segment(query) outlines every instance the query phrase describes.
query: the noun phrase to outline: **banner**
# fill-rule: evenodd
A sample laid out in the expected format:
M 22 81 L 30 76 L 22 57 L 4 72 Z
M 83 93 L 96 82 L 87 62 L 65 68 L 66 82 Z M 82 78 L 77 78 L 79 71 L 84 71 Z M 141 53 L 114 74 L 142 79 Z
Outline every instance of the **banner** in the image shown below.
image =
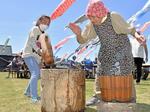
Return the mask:
M 87 57 L 95 50 L 96 50 L 97 46 L 93 48 L 86 53 L 84 57 L 86 58 Z
M 70 35 L 72 36 L 69 36 L 60 41 L 54 46 L 54 50 L 58 49 L 64 45 L 66 43 L 72 38 L 76 36 L 74 35 Z
M 141 27 L 139 31 L 142 33 L 150 26 L 150 21 L 147 22 Z
M 68 53 L 65 53 L 61 58 L 60 62 L 62 62 L 66 57 L 67 59 Z
M 51 15 L 50 18 L 51 16 L 51 20 L 53 20 L 57 18 L 62 15 L 64 15 L 62 14 L 66 12 L 65 11 L 76 1 L 74 0 L 62 0 L 62 1 L 54 11 Z
M 79 55 L 83 53 L 88 47 L 89 46 L 84 46 L 84 47 L 80 49 L 77 53 L 77 55 Z
M 147 13 L 150 9 L 150 0 L 148 0 L 142 9 L 140 10 L 130 18 L 129 18 L 127 22 L 131 24 L 133 24 L 141 17 Z

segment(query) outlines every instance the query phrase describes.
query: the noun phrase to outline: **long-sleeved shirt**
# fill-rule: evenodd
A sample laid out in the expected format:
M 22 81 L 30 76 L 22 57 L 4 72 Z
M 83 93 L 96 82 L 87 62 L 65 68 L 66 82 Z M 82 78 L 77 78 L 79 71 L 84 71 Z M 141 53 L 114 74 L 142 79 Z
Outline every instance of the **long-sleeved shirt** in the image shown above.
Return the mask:
M 39 28 L 40 27 L 34 26 L 31 30 L 29 34 L 29 36 L 26 42 L 25 46 L 23 50 L 23 55 L 22 56 L 23 58 L 31 56 L 35 57 L 37 60 L 38 55 L 37 57 L 37 54 L 33 52 L 33 48 L 36 52 L 41 49 L 36 45 L 38 36 L 40 36 L 42 33 Z
M 119 14 L 115 12 L 111 12 L 110 15 L 111 15 L 111 19 L 113 28 L 117 34 L 130 34 L 134 36 L 134 35 L 136 31 L 136 29 L 125 21 Z M 97 35 L 95 31 L 92 23 L 90 22 L 89 22 L 84 29 L 82 33 L 82 39 L 79 39 L 79 43 L 83 44 L 84 43 L 85 43 L 89 40 L 93 39 L 97 37 Z

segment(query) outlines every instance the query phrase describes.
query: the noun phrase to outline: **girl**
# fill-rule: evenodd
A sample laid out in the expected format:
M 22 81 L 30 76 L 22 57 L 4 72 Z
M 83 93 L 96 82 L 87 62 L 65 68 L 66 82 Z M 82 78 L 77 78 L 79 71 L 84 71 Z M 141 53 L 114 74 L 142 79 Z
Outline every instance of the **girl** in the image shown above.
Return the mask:
M 31 97 L 32 102 L 34 103 L 38 101 L 39 99 L 37 92 L 37 84 L 40 74 L 40 69 L 39 62 L 40 62 L 38 58 L 37 59 L 37 55 L 41 56 L 42 52 L 41 47 L 40 49 L 40 44 L 38 43 L 38 39 L 40 35 L 44 33 L 45 30 L 49 27 L 50 23 L 50 17 L 44 15 L 40 17 L 37 21 L 36 25 L 32 28 L 30 32 L 26 43 L 23 51 L 23 55 L 22 56 L 27 66 L 28 67 L 31 74 L 31 77 L 25 92 L 24 95 L 29 96 L 27 97 Z

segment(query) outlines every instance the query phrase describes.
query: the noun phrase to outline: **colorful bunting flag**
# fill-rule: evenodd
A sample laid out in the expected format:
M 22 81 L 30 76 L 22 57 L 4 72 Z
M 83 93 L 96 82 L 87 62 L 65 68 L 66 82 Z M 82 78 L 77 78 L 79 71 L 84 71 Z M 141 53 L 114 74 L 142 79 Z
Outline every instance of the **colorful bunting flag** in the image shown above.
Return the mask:
M 77 53 L 77 55 L 79 55 L 83 53 L 88 47 L 89 46 L 84 46 L 84 47 L 80 49 Z
M 143 33 L 150 25 L 150 21 L 146 22 L 140 29 L 140 32 Z
M 137 20 L 138 19 L 147 13 L 150 9 L 150 0 L 148 0 L 142 9 L 140 10 L 130 18 L 129 18 L 127 22 L 133 25 Z
M 68 53 L 65 53 L 61 58 L 60 62 L 64 60 L 66 57 L 67 59 Z
M 95 49 L 96 51 L 97 46 L 95 47 L 90 50 L 85 54 L 85 58 L 89 56 Z
M 54 46 L 54 50 L 59 49 L 61 47 L 72 38 L 76 35 L 72 35 L 70 36 L 69 36 L 60 41 Z
M 63 13 L 76 1 L 74 0 L 62 0 L 62 1 L 54 11 L 51 15 L 51 20 L 53 20 L 62 15 L 63 15 Z

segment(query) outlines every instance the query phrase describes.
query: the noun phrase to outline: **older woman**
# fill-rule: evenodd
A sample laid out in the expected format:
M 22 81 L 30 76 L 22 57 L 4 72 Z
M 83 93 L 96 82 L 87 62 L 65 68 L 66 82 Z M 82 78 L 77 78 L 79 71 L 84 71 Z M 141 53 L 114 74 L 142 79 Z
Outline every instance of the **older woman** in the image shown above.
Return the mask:
M 126 23 L 124 20 L 118 13 L 114 12 L 109 12 L 102 2 L 98 1 L 97 2 L 91 3 L 89 4 L 87 8 L 86 15 L 90 21 L 85 28 L 83 32 L 81 31 L 80 27 L 73 23 L 69 24 L 70 29 L 75 33 L 77 37 L 77 41 L 81 44 L 82 44 L 98 36 L 101 43 L 101 47 L 98 56 L 98 61 L 100 62 L 98 65 L 97 72 L 97 76 L 110 76 L 114 75 L 121 76 L 127 76 L 131 75 L 132 72 L 133 60 L 130 43 L 127 35 L 130 34 L 134 36 L 138 41 L 138 42 L 142 43 L 145 41 L 143 37 L 138 34 L 135 29 L 135 28 Z M 96 81 L 97 83 L 97 79 L 96 77 Z M 98 91 L 98 90 L 99 89 L 95 90 Z

